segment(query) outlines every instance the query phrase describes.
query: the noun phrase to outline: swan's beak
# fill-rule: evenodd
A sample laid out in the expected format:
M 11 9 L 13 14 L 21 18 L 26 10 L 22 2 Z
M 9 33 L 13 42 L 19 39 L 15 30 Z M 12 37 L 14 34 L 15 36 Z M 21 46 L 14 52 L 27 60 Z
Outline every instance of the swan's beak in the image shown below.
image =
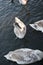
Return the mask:
M 35 24 L 28 24 L 33 28 L 35 28 L 34 25 Z
M 9 56 L 8 55 L 4 55 L 5 58 L 9 59 Z

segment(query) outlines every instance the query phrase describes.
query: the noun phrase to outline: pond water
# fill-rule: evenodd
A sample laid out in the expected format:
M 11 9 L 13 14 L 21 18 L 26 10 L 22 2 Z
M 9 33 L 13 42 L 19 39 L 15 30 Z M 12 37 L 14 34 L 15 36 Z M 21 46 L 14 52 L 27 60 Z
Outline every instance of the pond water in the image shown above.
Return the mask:
M 18 65 L 16 63 L 9 61 L 8 60 L 4 58 L 4 55 L 8 53 L 10 51 L 20 48 L 28 48 L 35 49 L 39 49 L 43 51 L 43 33 L 36 31 L 29 26 L 29 24 L 35 22 L 39 20 L 42 20 L 43 18 L 43 0 L 29 0 L 26 6 L 21 5 L 18 0 L 14 0 L 14 3 L 11 3 L 11 0 L 0 0 L 0 65 Z M 14 20 L 16 16 L 17 17 L 19 18 L 26 24 L 27 28 L 27 32 L 24 38 L 25 39 L 18 39 L 17 37 L 17 40 L 13 30 L 14 28 L 13 27 L 13 23 L 16 21 Z M 41 62 L 37 62 L 30 65 L 43 65 L 43 60 L 39 61 Z

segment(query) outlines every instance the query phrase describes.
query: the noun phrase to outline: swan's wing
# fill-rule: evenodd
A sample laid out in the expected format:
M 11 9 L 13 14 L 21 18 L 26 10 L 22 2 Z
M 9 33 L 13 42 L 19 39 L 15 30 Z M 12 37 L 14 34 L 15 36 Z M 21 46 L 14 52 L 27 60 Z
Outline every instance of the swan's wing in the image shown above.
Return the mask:
M 37 61 L 42 59 L 43 57 L 43 52 L 39 50 L 35 50 L 26 48 L 21 48 L 23 49 L 14 50 L 16 51 L 10 51 L 7 55 L 3 56 L 5 57 L 9 60 L 17 62 L 19 64 L 29 64 Z

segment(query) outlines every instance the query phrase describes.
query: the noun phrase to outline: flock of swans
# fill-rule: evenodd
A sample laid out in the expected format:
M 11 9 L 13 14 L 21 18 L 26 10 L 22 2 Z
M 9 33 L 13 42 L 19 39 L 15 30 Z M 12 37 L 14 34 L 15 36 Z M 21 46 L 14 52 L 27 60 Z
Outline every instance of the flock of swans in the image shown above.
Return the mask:
M 24 38 L 24 37 L 26 33 L 26 26 L 19 18 L 15 17 L 15 23 L 13 23 L 14 28 L 14 32 L 17 38 L 21 39 Z M 34 29 L 38 31 L 39 31 L 43 32 L 43 20 L 40 20 L 32 24 L 29 24 L 29 26 L 30 26 Z
M 24 37 L 26 33 L 26 26 L 19 18 L 15 17 L 15 23 L 13 24 L 14 28 L 14 32 L 17 38 L 21 39 L 24 38 Z M 38 31 L 42 31 L 43 33 L 43 20 L 40 20 L 32 24 L 29 24 L 29 26 L 30 26 L 34 29 Z M 19 3 L 23 5 L 26 5 L 28 1 L 29 0 L 19 0 Z M 11 0 L 12 2 L 14 1 L 12 0 Z
M 10 51 L 8 54 L 4 55 L 5 58 L 14 62 L 17 62 L 19 64 L 29 64 L 34 62 L 39 61 L 42 59 L 43 59 L 43 51 L 41 51 L 37 49 L 35 50 L 27 48 L 20 48 L 22 49 L 13 50 L 15 51 Z M 20 39 L 24 38 L 24 37 L 26 33 L 26 26 L 19 18 L 15 17 L 15 22 L 13 24 L 14 28 L 14 32 L 17 38 L 18 37 Z M 40 20 L 32 24 L 29 24 L 29 26 L 30 26 L 34 29 L 38 31 L 42 31 L 43 33 L 43 20 Z M 27 0 L 20 0 L 18 1 L 22 4 L 26 4 L 27 2 Z

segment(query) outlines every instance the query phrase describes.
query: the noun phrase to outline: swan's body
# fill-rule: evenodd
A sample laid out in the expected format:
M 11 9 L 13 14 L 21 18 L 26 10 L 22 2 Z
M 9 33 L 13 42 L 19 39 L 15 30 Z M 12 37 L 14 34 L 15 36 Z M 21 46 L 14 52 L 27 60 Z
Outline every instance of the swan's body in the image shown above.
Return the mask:
M 23 5 L 26 5 L 28 0 L 19 0 L 19 3 Z M 14 0 L 11 0 L 12 3 Z
M 26 5 L 28 0 L 19 0 L 20 4 L 25 5 Z
M 21 39 L 24 38 L 24 37 L 26 33 L 26 26 L 21 20 L 16 17 L 15 18 L 15 23 L 13 24 L 14 28 L 14 32 L 17 37 Z
M 43 20 L 39 20 L 41 21 L 38 21 L 32 24 L 29 24 L 31 27 L 38 31 L 39 31 L 43 32 Z
M 21 48 L 23 49 L 18 49 L 14 51 L 10 51 L 7 55 L 3 56 L 9 60 L 16 62 L 19 64 L 28 64 L 33 63 L 42 59 L 43 57 L 43 52 L 39 50 L 35 50 L 27 48 Z

